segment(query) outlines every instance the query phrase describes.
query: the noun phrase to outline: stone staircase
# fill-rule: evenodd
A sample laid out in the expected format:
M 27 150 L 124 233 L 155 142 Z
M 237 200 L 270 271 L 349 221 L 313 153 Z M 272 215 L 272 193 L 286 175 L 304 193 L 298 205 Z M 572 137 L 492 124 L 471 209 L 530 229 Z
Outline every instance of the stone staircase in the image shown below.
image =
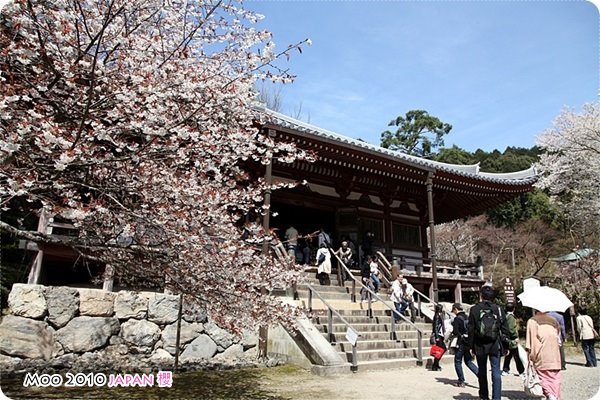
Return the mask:
M 351 326 L 359 335 L 357 342 L 357 363 L 359 371 L 398 368 L 414 367 L 418 365 L 417 350 L 418 333 L 411 325 L 403 321 L 395 324 L 395 333 L 391 329 L 391 310 L 379 301 L 372 302 L 372 317 L 368 312 L 368 304 L 360 302 L 360 287 L 357 283 L 356 291 L 357 301 L 351 302 L 352 282 L 346 281 L 343 286 L 339 286 L 336 275 L 331 273 L 331 286 L 321 286 L 315 276 L 317 268 L 307 267 L 304 272 L 305 276 L 303 281 L 297 285 L 298 299 L 295 303 L 308 309 L 308 285 L 312 286 Z M 352 346 L 346 337 L 347 327 L 338 316 L 333 316 L 332 327 L 332 332 L 329 332 L 328 309 L 318 297 L 313 296 L 312 303 L 312 323 L 328 342 L 331 338 L 331 344 L 344 361 L 348 361 L 348 367 L 352 367 Z M 417 318 L 416 324 L 423 332 L 422 340 L 423 352 L 423 365 L 429 365 L 433 361 L 429 355 L 429 337 L 431 333 L 431 323 L 421 318 Z M 393 307 L 393 303 L 388 301 L 388 290 L 384 288 L 379 292 L 380 296 L 385 302 Z M 355 271 L 355 276 L 360 280 L 359 271 Z M 447 354 L 444 359 L 448 358 Z

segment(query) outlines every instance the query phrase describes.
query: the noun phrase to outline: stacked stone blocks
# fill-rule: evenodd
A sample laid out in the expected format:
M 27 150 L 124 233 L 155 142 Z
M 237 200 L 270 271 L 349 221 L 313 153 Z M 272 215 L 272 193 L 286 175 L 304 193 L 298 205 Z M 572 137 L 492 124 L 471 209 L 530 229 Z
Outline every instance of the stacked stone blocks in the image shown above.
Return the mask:
M 80 354 L 103 351 L 107 354 L 142 354 L 153 360 L 172 361 L 176 351 L 176 337 L 179 306 L 179 296 L 159 293 L 126 291 L 108 292 L 97 289 L 62 287 L 47 287 L 40 285 L 14 284 L 8 299 L 10 314 L 4 317 L 0 326 L 0 353 L 6 356 L 28 359 L 40 359 L 49 360 L 69 354 Z M 257 335 L 253 332 L 248 332 L 240 339 L 209 321 L 204 313 L 184 313 L 180 330 L 180 361 L 185 362 L 232 359 L 256 358 Z

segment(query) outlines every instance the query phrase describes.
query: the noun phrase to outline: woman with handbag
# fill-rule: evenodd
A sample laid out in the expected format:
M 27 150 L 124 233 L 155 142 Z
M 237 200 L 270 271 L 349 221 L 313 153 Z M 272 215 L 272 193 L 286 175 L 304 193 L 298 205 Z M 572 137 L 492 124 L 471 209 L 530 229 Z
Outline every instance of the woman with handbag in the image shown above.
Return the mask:
M 560 344 L 560 329 L 557 321 L 550 316 L 542 312 L 536 310 L 535 315 L 527 321 L 526 343 L 525 348 L 528 353 L 529 364 L 533 364 L 541 385 L 543 393 L 549 400 L 560 400 L 561 369 Z
M 432 336 L 429 342 L 433 342 L 430 352 L 434 359 L 431 369 L 433 371 L 441 371 L 442 369 L 439 364 L 440 360 L 447 349 L 445 342 L 445 335 L 446 329 L 444 321 L 445 315 L 443 305 L 439 304 L 436 304 L 435 311 L 432 323 Z
M 331 254 L 327 247 L 325 243 L 322 243 L 319 248 L 316 255 L 317 263 L 318 267 L 317 272 L 317 277 L 319 280 L 321 285 L 329 285 L 330 281 L 329 274 L 331 274 Z
M 583 351 L 586 359 L 586 367 L 597 367 L 597 360 L 595 352 L 595 344 L 598 334 L 594 328 L 592 318 L 587 315 L 587 309 L 580 307 L 576 320 Z

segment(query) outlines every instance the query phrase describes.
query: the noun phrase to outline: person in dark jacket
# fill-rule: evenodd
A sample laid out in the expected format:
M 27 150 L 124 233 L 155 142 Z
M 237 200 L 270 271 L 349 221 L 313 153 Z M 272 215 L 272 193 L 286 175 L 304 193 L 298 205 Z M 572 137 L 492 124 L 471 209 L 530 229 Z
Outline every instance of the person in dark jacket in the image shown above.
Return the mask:
M 460 387 L 465 387 L 465 379 L 462 366 L 463 361 L 472 372 L 478 377 L 478 368 L 473 361 L 471 354 L 468 347 L 468 317 L 465 313 L 461 303 L 454 303 L 452 309 L 452 313 L 456 315 L 452 323 L 453 329 L 452 335 L 457 338 L 457 345 L 454 357 L 454 365 L 458 380 L 455 386 Z
M 444 349 L 444 354 L 447 348 L 445 342 L 445 326 L 444 322 L 445 316 L 443 305 L 436 303 L 434 315 L 432 323 L 432 332 L 435 338 L 435 344 L 440 347 Z M 441 357 L 441 355 L 439 359 L 434 357 L 433 363 L 431 369 L 433 371 L 441 371 L 442 369 L 439 364 Z
M 494 289 L 488 285 L 483 285 L 480 292 L 482 301 L 471 307 L 469 315 L 468 326 L 469 334 L 468 338 L 469 348 L 473 355 L 476 357 L 479 370 L 478 376 L 479 386 L 479 397 L 482 399 L 489 399 L 487 372 L 488 359 L 489 359 L 492 371 L 492 400 L 501 400 L 501 376 L 500 359 L 508 345 L 504 338 L 509 338 L 509 330 L 504 314 L 498 306 L 492 302 L 495 296 Z
M 514 309 L 514 305 L 510 303 L 507 304 L 505 309 L 506 313 L 506 319 L 510 334 L 509 348 L 509 354 L 506 355 L 504 359 L 502 376 L 506 376 L 509 375 L 511 360 L 514 358 L 518 373 L 525 379 L 524 373 L 525 369 L 520 357 L 518 349 L 518 327 L 516 318 L 513 313 Z

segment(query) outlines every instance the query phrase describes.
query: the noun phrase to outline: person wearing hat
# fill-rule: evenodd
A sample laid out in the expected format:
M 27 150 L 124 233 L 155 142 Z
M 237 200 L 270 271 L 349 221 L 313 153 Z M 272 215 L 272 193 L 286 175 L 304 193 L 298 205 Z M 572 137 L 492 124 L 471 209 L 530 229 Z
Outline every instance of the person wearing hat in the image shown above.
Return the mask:
M 462 303 L 454 303 L 451 310 L 455 317 L 452 323 L 453 328 L 452 335 L 457 338 L 457 345 L 454 357 L 454 365 L 458 380 L 455 386 L 460 387 L 465 387 L 466 384 L 462 365 L 463 361 L 472 372 L 477 376 L 479 372 L 477 365 L 473 362 L 473 358 L 468 347 L 468 317 L 464 311 Z

